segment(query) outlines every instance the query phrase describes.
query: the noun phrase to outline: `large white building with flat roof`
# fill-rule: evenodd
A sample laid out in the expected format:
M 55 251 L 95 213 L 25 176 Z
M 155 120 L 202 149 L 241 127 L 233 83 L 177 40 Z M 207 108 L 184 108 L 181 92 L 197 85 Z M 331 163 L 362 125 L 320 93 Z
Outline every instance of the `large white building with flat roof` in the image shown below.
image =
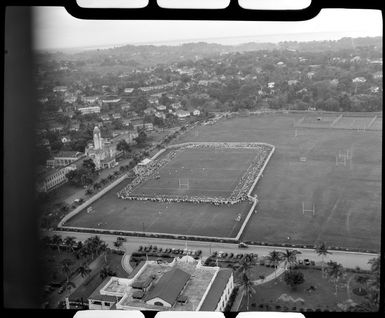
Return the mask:
M 158 261 L 144 261 L 138 265 L 130 275 L 126 278 L 112 277 L 104 281 L 88 298 L 89 309 L 147 310 L 162 311 L 166 310 L 181 311 L 224 311 L 234 287 L 232 270 L 206 266 L 202 265 L 201 260 L 196 260 L 190 256 L 180 258 L 176 258 L 170 263 Z

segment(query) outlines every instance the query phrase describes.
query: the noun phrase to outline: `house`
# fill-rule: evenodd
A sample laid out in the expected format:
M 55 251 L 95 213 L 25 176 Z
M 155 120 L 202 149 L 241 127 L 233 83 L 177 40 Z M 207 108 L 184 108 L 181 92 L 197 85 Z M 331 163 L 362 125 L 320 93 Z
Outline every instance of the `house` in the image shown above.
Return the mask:
M 99 99 L 99 97 L 97 96 L 83 96 L 81 99 L 84 103 L 88 104 L 92 104 L 96 103 Z
M 185 118 L 190 116 L 190 112 L 183 110 L 177 110 L 176 112 L 176 116 L 179 118 Z
M 47 160 L 47 166 L 55 167 L 55 168 L 59 167 L 63 167 L 73 163 L 83 157 L 84 157 L 84 154 L 80 152 L 72 151 L 61 151 L 59 152 L 53 156 L 53 158 Z
M 307 75 L 308 78 L 311 79 L 314 77 L 315 73 L 316 72 L 308 72 Z
M 125 126 L 129 126 L 131 124 L 131 120 L 127 119 L 123 119 L 122 122 L 123 125 Z
M 199 111 L 201 110 L 195 109 L 194 109 L 192 113 L 193 113 L 194 116 L 199 116 L 201 112 Z
M 182 107 L 181 103 L 180 102 L 177 102 L 173 103 L 170 105 L 172 109 L 173 108 L 175 110 L 176 110 Z
M 167 107 L 164 105 L 160 105 L 155 108 L 159 111 L 165 111 Z
M 64 136 L 61 138 L 61 142 L 64 144 L 68 144 L 67 143 L 71 142 L 71 138 L 68 136 Z
M 116 119 L 114 120 L 119 119 L 121 118 L 121 115 L 118 113 L 113 113 L 115 114 L 112 114 L 113 119 Z
M 297 80 L 289 80 L 288 83 L 289 87 L 290 86 L 298 84 L 299 81 Z
M 53 92 L 58 93 L 65 93 L 67 91 L 67 87 L 65 86 L 56 86 L 53 88 Z
M 78 122 L 71 122 L 70 125 L 69 130 L 72 131 L 79 131 L 80 127 L 80 123 Z
M 80 111 L 82 115 L 87 114 L 96 113 L 100 113 L 101 109 L 100 110 L 100 106 L 94 106 L 90 107 L 86 107 L 78 108 L 78 111 Z
M 110 120 L 110 116 L 107 114 L 103 114 L 105 115 L 101 115 L 101 117 L 100 117 L 102 121 L 105 121 L 103 122 L 108 121 Z
M 272 88 L 270 89 L 274 88 L 275 84 L 275 82 L 269 82 L 267 86 L 269 87 L 267 88 Z
M 167 118 L 166 117 L 166 115 L 162 112 L 155 112 L 155 117 L 163 119 Z
M 379 71 L 375 73 L 374 72 L 373 77 L 375 79 L 379 79 L 383 78 L 383 73 L 380 71 Z
M 157 111 L 153 108 L 151 107 L 146 108 L 143 112 L 145 113 L 143 114 L 149 115 L 153 114 Z
M 124 93 L 129 94 L 133 92 L 134 90 L 134 88 L 125 88 L 124 91 Z
M 73 104 L 75 101 L 76 103 L 77 97 L 73 95 L 71 95 L 67 97 L 64 99 L 64 102 L 71 104 Z
M 363 77 L 357 77 L 353 79 L 352 82 L 355 83 L 362 83 L 366 82 L 366 79 Z
M 121 110 L 123 111 L 127 111 L 130 110 L 131 106 L 129 103 L 127 104 L 125 104 L 121 106 Z
M 60 132 L 64 130 L 64 126 L 61 124 L 57 123 L 54 123 L 50 124 L 50 126 L 49 131 L 54 132 Z

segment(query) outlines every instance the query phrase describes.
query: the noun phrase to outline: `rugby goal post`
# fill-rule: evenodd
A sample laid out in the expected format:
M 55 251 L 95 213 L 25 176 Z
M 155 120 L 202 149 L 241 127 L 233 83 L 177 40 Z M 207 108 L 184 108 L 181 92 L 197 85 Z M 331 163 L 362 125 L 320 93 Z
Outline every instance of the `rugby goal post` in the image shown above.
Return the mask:
M 179 178 L 178 187 L 179 189 L 188 190 L 189 190 L 189 179 L 187 178 Z
M 312 209 L 305 209 L 305 202 L 302 202 L 302 214 L 305 215 L 305 213 L 311 213 L 313 217 L 314 215 L 315 217 L 315 206 L 313 202 L 312 206 Z

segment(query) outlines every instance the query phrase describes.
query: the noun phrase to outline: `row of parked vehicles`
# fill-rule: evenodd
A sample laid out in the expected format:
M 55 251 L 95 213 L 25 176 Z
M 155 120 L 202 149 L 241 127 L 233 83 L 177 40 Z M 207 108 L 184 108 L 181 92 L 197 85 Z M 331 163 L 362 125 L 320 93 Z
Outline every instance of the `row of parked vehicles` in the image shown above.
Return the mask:
M 179 249 L 175 248 L 164 248 L 151 245 L 147 246 L 140 246 L 139 245 L 138 252 L 144 252 L 163 253 L 167 254 L 184 255 L 189 255 L 195 257 L 199 257 L 202 253 L 202 251 L 200 250 Z

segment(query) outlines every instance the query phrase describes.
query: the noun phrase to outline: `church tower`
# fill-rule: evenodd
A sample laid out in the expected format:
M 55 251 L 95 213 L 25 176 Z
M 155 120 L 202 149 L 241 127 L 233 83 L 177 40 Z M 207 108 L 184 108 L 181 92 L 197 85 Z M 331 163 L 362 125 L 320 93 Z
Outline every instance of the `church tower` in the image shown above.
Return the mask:
M 101 134 L 100 130 L 96 125 L 93 132 L 94 148 L 96 150 L 98 150 L 103 148 Z

